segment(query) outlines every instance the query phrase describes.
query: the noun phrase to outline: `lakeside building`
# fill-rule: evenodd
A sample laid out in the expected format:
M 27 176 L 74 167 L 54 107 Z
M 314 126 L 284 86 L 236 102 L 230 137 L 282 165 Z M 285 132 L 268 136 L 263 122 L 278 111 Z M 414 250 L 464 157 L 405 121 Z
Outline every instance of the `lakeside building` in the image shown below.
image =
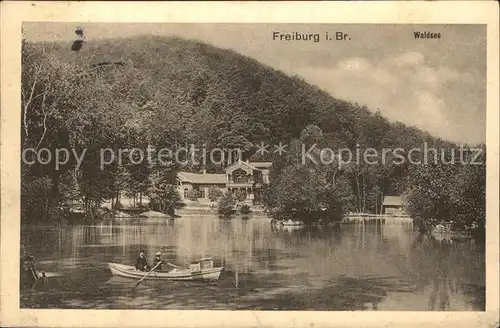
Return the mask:
M 400 196 L 385 196 L 382 205 L 382 214 L 406 214 L 403 204 L 403 198 Z
M 262 198 L 262 188 L 269 183 L 269 170 L 272 165 L 272 162 L 252 162 L 240 160 L 227 168 L 225 174 L 212 174 L 205 171 L 201 173 L 179 172 L 177 178 L 177 187 L 180 195 L 183 200 L 188 198 L 190 190 L 197 190 L 200 196 L 199 200 L 204 200 L 208 199 L 208 192 L 209 188 L 214 187 L 218 188 L 224 193 L 233 193 L 237 190 L 241 190 L 245 192 L 247 196 L 245 202 L 251 204 L 261 204 Z

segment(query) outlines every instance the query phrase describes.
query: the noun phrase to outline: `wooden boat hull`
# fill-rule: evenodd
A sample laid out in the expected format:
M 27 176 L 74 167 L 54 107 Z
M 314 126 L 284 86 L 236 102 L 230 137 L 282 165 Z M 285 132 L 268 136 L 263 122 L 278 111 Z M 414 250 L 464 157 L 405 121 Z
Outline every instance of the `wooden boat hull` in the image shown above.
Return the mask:
M 205 280 L 215 281 L 219 280 L 223 267 L 218 267 L 216 268 L 206 269 L 192 273 L 189 269 L 174 269 L 171 271 L 154 271 L 145 278 L 147 280 L 165 280 L 182 281 Z M 140 279 L 146 275 L 146 272 L 137 270 L 132 266 L 113 263 L 107 263 L 113 275 L 129 278 Z
M 304 224 L 302 221 L 298 221 L 286 220 L 288 221 L 283 220 L 273 219 L 272 221 L 271 219 L 271 224 L 279 226 L 286 226 L 293 227 L 304 226 Z
M 286 221 L 280 221 L 280 223 L 279 224 L 285 227 L 292 227 L 303 226 L 304 224 L 304 223 L 300 221 L 296 221 L 288 220 Z

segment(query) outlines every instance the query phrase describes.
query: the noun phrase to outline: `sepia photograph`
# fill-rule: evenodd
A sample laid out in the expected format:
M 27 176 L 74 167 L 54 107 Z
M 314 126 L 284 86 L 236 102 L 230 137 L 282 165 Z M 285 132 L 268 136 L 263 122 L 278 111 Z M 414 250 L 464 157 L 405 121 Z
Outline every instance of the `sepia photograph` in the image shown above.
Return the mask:
M 490 263 L 498 281 L 498 251 L 487 261 L 488 246 L 498 244 L 498 231 L 488 234 L 489 219 L 498 230 L 498 121 L 493 132 L 489 119 L 498 120 L 498 108 L 488 113 L 488 24 L 484 23 L 433 23 L 239 22 L 126 22 L 122 21 L 59 20 L 22 20 L 19 32 L 19 103 L 15 118 L 6 123 L 2 102 L 2 130 L 8 124 L 19 140 L 7 149 L 15 170 L 6 175 L 6 156 L 2 162 L 2 229 L 5 233 L 4 206 L 13 205 L 10 190 L 17 189 L 17 214 L 9 229 L 16 229 L 17 245 L 9 251 L 12 288 L 21 310 L 184 310 L 255 311 L 321 313 L 396 311 L 486 313 L 487 291 L 495 277 L 486 275 Z M 492 217 L 487 207 L 487 195 L 496 203 Z M 487 183 L 494 183 L 496 195 L 487 193 Z M 497 172 L 489 171 L 492 156 Z

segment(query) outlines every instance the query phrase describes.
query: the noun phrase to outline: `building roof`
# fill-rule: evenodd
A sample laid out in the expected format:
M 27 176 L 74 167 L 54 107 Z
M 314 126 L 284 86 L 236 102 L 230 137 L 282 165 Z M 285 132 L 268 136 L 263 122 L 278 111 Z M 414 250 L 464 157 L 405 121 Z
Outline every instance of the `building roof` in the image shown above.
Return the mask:
M 382 206 L 402 206 L 403 204 L 401 196 L 385 196 L 384 199 Z
M 235 163 L 227 168 L 226 169 L 226 173 L 228 174 L 232 174 L 232 172 L 238 169 L 240 169 L 244 170 L 247 174 L 251 174 L 255 168 L 248 163 L 243 161 L 239 161 Z
M 239 168 L 244 170 L 248 173 L 252 172 L 254 170 L 264 170 L 268 169 L 272 166 L 272 162 L 253 162 L 243 161 L 239 160 L 239 161 L 230 166 L 226 169 L 226 172 L 230 174 L 231 173 L 235 170 Z
M 272 166 L 272 162 L 249 162 L 250 165 L 256 168 L 263 169 L 263 168 L 266 169 L 271 167 Z
M 204 258 L 203 258 L 196 260 L 193 261 L 192 264 L 196 264 L 200 262 L 209 261 L 213 261 L 213 258 L 211 257 L 206 257 Z
M 179 172 L 178 177 L 181 182 L 187 182 L 195 184 L 226 184 L 227 178 L 225 174 L 201 174 L 186 172 Z

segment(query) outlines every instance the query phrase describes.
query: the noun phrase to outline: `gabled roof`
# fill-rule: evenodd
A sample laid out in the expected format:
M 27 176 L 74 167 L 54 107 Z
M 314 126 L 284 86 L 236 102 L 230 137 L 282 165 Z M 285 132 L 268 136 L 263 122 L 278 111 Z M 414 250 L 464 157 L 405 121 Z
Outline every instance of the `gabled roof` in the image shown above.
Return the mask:
M 181 182 L 187 182 L 197 184 L 226 184 L 227 180 L 227 178 L 225 174 L 201 174 L 186 172 L 179 172 L 178 174 L 178 178 L 179 178 Z
M 271 162 L 251 162 L 241 161 L 241 160 L 226 168 L 226 172 L 230 174 L 231 173 L 238 168 L 240 168 L 246 171 L 247 172 L 251 172 L 254 170 L 259 170 L 271 168 L 272 164 Z
M 384 199 L 382 206 L 401 206 L 403 205 L 402 198 L 399 196 L 385 196 Z
M 248 163 L 243 161 L 239 161 L 235 163 L 227 168 L 226 169 L 226 173 L 230 174 L 237 169 L 241 169 L 247 172 L 247 174 L 250 174 L 255 168 Z

